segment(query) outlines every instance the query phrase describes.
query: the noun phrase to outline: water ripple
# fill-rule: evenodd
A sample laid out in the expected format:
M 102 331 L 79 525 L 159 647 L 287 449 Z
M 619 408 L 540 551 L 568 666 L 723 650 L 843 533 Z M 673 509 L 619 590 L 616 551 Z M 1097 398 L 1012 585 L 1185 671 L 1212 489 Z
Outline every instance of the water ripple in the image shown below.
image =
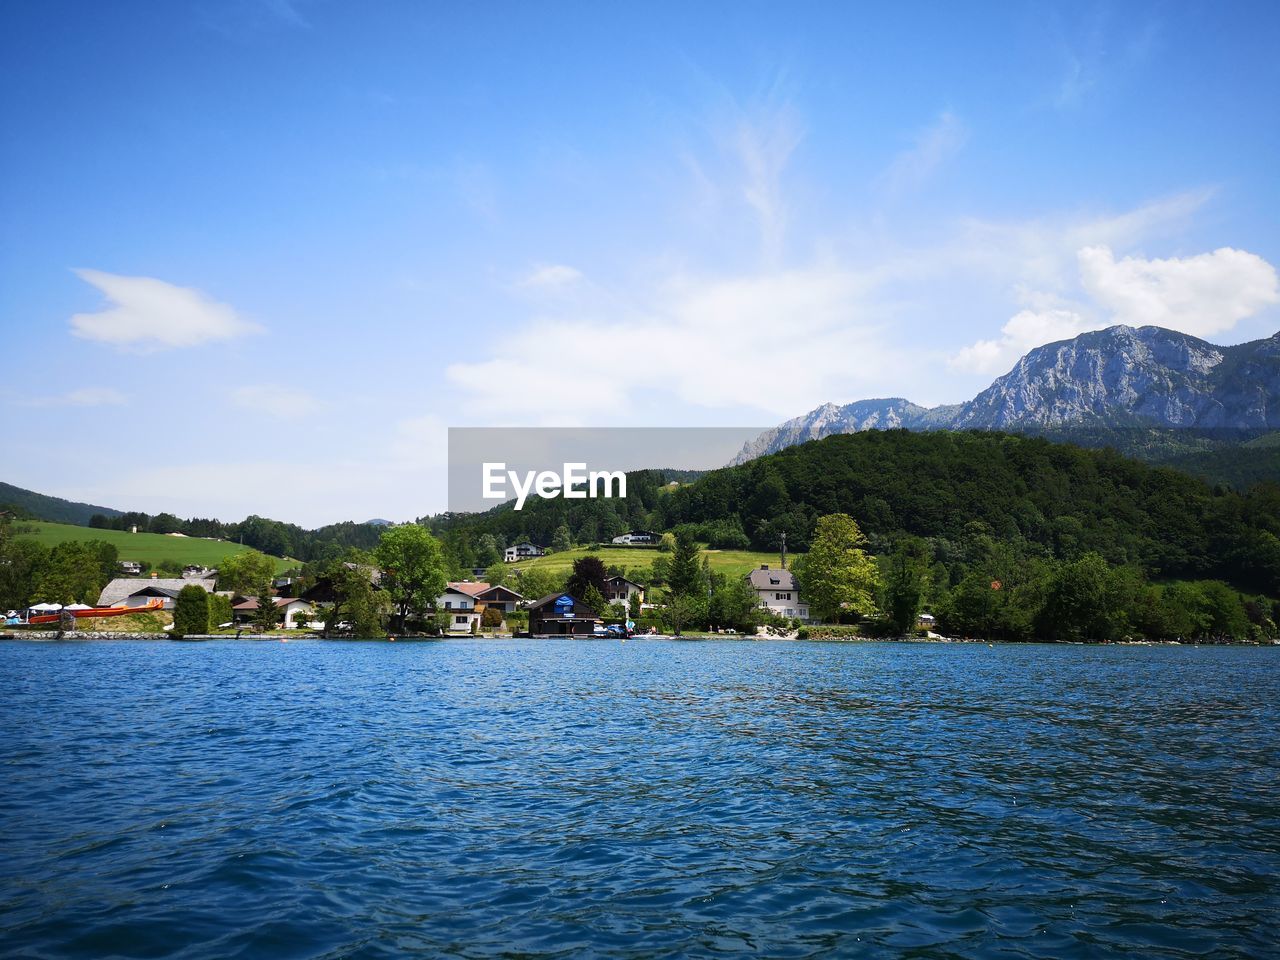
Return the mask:
M 1275 732 L 1280 691 L 1280 651 L 1266 649 L 1007 647 L 870 644 L 461 642 L 443 644 L 263 643 L 0 643 L 0 954 L 49 957 L 620 956 L 898 956 L 930 957 L 1267 956 L 1280 940 L 1280 822 Z

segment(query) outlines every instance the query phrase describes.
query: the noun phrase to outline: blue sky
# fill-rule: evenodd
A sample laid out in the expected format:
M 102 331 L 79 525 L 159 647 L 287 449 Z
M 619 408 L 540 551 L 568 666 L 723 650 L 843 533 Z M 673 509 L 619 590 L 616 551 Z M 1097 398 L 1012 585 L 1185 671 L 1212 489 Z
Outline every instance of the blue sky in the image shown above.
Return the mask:
M 376 516 L 404 519 L 443 508 L 445 429 L 451 425 L 768 425 L 826 402 L 895 395 L 932 405 L 971 397 L 1030 347 L 1114 322 L 1157 323 L 1230 344 L 1280 330 L 1280 110 L 1280 7 L 1273 3 L 754 4 L 448 4 L 280 0 L 72 3 L 10 2 L 1 9 L 0 316 L 8 360 L 0 392 L 5 481 L 113 506 L 236 519 L 253 512 L 310 525 Z

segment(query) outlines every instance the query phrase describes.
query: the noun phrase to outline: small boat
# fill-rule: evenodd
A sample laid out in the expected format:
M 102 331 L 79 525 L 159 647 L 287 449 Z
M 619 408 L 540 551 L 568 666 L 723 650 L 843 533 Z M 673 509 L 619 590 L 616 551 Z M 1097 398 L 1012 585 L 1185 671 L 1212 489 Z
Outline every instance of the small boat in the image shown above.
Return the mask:
M 45 614 L 28 618 L 27 622 L 34 625 L 59 623 L 64 612 L 69 612 L 77 619 L 93 619 L 159 611 L 163 606 L 163 600 L 159 598 L 153 598 L 141 607 L 119 607 L 72 609 L 52 614 Z

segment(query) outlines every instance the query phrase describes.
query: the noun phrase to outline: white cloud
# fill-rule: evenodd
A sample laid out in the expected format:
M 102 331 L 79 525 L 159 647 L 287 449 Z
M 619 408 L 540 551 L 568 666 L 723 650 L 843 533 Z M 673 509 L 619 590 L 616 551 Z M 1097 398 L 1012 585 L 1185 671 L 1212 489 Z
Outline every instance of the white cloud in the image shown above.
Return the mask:
M 558 290 L 571 285 L 582 279 L 581 272 L 570 266 L 559 264 L 544 264 L 536 267 L 527 274 L 520 282 L 520 286 L 527 288 L 546 290 Z
M 995 340 L 980 340 L 962 349 L 947 361 L 951 367 L 962 371 L 985 374 L 1002 373 L 1008 370 L 1023 354 L 1040 345 L 1071 338 L 1098 326 L 1074 311 L 1065 309 L 1051 309 L 1042 311 L 1024 310 L 1015 315 L 1003 326 L 1000 338 Z
M 1136 326 L 1156 325 L 1203 337 L 1231 330 L 1239 321 L 1280 300 L 1280 286 L 1275 268 L 1256 254 L 1227 247 L 1186 258 L 1150 259 L 1126 257 L 1117 261 L 1109 248 L 1102 246 L 1082 248 L 1078 253 L 1081 282 L 1093 299 L 1111 313 L 1111 322 Z
M 893 195 L 921 185 L 945 162 L 957 153 L 967 140 L 968 132 L 964 124 L 952 112 L 942 112 L 934 123 L 919 133 L 912 147 L 901 153 L 894 159 L 880 179 L 880 185 L 888 194 Z
M 90 407 L 123 405 L 128 402 L 127 397 L 115 388 L 95 387 L 88 387 L 74 390 L 61 395 L 31 398 L 21 401 L 23 405 L 35 407 L 53 407 L 57 406 L 76 407 Z
M 1005 324 L 998 339 L 980 340 L 958 351 L 947 361 L 953 369 L 977 373 L 1004 373 L 1022 354 L 1038 346 L 1117 324 L 1161 326 L 1204 338 L 1232 329 L 1239 321 L 1280 300 L 1280 286 L 1275 269 L 1263 259 L 1248 252 L 1227 248 L 1186 258 L 1148 259 L 1130 256 L 1117 261 L 1109 246 L 1088 246 L 1077 251 L 1078 279 L 1089 302 L 1084 306 L 1062 303 L 1054 292 L 1032 291 L 1022 296 L 1036 307 L 1019 312 Z
M 675 276 L 666 278 L 637 316 L 604 320 L 594 316 L 542 317 L 498 343 L 488 360 L 452 363 L 445 372 L 448 379 L 474 396 L 470 409 L 511 422 L 565 425 L 616 423 L 620 411 L 632 409 L 639 400 L 659 393 L 705 409 L 746 409 L 786 415 L 827 400 L 882 389 L 911 364 L 904 354 L 889 348 L 867 299 L 872 286 L 870 278 L 834 265 L 823 264 L 804 269 L 725 277 Z M 554 355 L 556 367 L 567 371 L 596 370 L 588 400 L 580 390 L 555 387 L 521 392 L 517 403 L 500 386 L 525 381 L 533 371 L 534 358 Z M 652 344 L 653 368 L 629 362 L 629 344 Z M 599 367 L 609 344 L 617 346 L 618 370 Z
M 232 392 L 231 399 L 236 406 L 252 411 L 266 414 L 279 419 L 297 419 L 308 415 L 320 409 L 321 402 L 308 392 L 285 387 L 265 384 L 240 387 Z
M 241 318 L 232 307 L 215 301 L 199 290 L 174 285 L 153 278 L 120 276 L 90 269 L 74 270 L 78 276 L 101 291 L 114 306 L 96 313 L 76 314 L 70 318 L 72 333 L 81 338 L 144 350 L 193 346 L 209 342 L 229 339 L 259 331 L 260 327 Z

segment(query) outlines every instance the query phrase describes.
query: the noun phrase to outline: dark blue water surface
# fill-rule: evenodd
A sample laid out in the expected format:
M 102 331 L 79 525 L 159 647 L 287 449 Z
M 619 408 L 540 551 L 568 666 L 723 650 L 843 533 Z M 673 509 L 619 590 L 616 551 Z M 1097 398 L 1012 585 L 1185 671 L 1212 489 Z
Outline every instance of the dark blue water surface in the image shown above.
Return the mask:
M 98 957 L 391 956 L 413 953 L 471 956 L 906 955 L 919 957 L 1274 956 L 1280 935 L 1280 783 L 1277 744 L 1280 649 L 692 642 L 482 641 L 392 643 L 0 643 L 0 949 L 5 955 Z

